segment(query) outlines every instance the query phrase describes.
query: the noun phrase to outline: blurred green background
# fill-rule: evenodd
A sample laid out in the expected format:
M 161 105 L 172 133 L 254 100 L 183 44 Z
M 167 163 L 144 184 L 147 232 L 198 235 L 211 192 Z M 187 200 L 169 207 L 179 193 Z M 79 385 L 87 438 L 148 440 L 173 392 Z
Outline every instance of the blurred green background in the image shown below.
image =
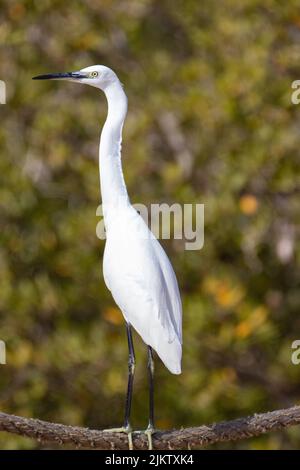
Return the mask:
M 300 402 L 300 366 L 291 365 L 291 341 L 300 339 L 299 246 L 295 245 L 299 229 L 299 180 L 300 106 L 291 105 L 291 81 L 300 78 L 300 17 L 298 1 L 217 0 L 143 0 L 64 2 L 56 0 L 30 1 L 0 0 L 0 78 L 7 83 L 7 104 L 0 106 L 0 221 L 1 227 L 0 266 L 0 338 L 7 344 L 7 365 L 0 367 L 0 411 L 69 424 L 101 428 L 122 423 L 127 376 L 127 346 L 123 319 L 104 284 L 101 267 L 104 242 L 96 238 L 96 209 L 99 203 L 98 161 L 99 132 L 106 115 L 106 98 L 96 89 L 68 83 L 33 82 L 30 77 L 41 73 L 74 70 L 93 64 L 104 64 L 114 69 L 124 84 L 129 100 L 129 113 L 124 130 L 123 157 L 124 172 L 132 201 L 148 205 L 152 202 L 205 203 L 205 245 L 201 251 L 184 251 L 178 240 L 163 242 L 175 269 L 182 294 L 184 339 L 182 376 L 172 376 L 158 359 L 156 367 L 156 406 L 157 428 L 167 428 L 196 425 L 289 406 Z M 146 426 L 148 409 L 146 351 L 140 339 L 135 335 L 137 362 L 132 423 L 137 430 Z M 213 448 L 287 449 L 300 447 L 300 429 L 295 427 L 286 431 Z M 42 444 L 1 432 L 0 448 L 38 448 Z

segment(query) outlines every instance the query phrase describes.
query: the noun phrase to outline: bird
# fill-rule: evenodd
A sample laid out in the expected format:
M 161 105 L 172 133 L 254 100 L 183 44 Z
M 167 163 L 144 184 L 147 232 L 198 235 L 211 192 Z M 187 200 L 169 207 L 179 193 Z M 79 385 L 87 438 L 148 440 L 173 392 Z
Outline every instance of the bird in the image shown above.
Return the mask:
M 130 419 L 135 367 L 135 356 L 132 332 L 132 328 L 139 334 L 147 347 L 148 355 L 147 365 L 149 381 L 149 421 L 146 431 L 149 451 L 153 448 L 152 437 L 156 430 L 154 424 L 154 350 L 171 374 L 181 374 L 182 344 L 182 304 L 177 279 L 170 261 L 161 245 L 144 220 L 131 204 L 124 179 L 121 160 L 122 131 L 127 112 L 127 97 L 116 73 L 105 65 L 93 65 L 74 72 L 44 74 L 33 77 L 34 80 L 63 80 L 92 86 L 104 92 L 107 100 L 107 116 L 101 132 L 99 150 L 100 189 L 106 238 L 103 259 L 103 275 L 105 283 L 125 319 L 128 347 L 128 381 L 126 397 L 124 423 L 122 427 L 104 430 L 108 432 L 122 432 L 127 434 L 129 449 L 133 449 L 133 432 Z

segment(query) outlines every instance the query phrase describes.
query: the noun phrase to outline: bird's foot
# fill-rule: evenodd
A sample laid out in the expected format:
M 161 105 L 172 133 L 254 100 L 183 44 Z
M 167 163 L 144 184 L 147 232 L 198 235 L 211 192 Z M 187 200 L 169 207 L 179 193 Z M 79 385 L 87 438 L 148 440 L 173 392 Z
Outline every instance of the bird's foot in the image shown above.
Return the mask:
M 152 424 L 149 424 L 146 430 L 142 431 L 141 430 L 135 431 L 134 432 L 134 433 L 145 434 L 147 438 L 148 442 L 148 450 L 153 450 L 153 448 L 152 435 L 157 431 Z
M 148 443 L 148 450 L 153 450 L 153 447 L 152 436 L 156 431 L 153 425 L 151 424 L 150 423 L 145 431 L 146 437 L 147 435 Z
M 132 433 L 133 433 L 132 429 L 130 425 L 126 425 L 128 426 L 123 426 L 118 428 L 114 428 L 104 429 L 103 432 L 110 433 L 123 433 L 127 434 L 129 450 L 133 450 L 133 446 Z

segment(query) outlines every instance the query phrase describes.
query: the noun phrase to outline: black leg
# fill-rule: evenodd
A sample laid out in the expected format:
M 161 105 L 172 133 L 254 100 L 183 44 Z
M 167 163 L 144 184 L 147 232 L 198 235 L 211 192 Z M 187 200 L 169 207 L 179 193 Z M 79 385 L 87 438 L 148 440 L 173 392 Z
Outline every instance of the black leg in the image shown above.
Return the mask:
M 125 409 L 125 413 L 124 428 L 130 428 L 130 415 L 132 399 L 133 385 L 134 374 L 135 364 L 135 356 L 132 337 L 131 325 L 128 323 L 126 323 L 127 336 L 128 342 L 129 357 L 128 362 L 128 383 L 126 401 Z
M 152 348 L 148 345 L 148 365 L 149 387 L 149 426 L 147 426 L 151 429 L 154 429 L 154 363 L 153 352 Z
M 126 399 L 125 411 L 125 415 L 124 426 L 120 428 L 114 428 L 103 430 L 108 433 L 118 433 L 122 432 L 127 434 L 128 440 L 129 450 L 133 450 L 132 430 L 130 424 L 130 415 L 132 398 L 133 384 L 134 373 L 135 363 L 135 357 L 132 336 L 131 329 L 131 325 L 128 323 L 126 323 L 127 336 L 128 340 L 129 357 L 128 364 L 129 369 L 128 376 L 128 383 Z

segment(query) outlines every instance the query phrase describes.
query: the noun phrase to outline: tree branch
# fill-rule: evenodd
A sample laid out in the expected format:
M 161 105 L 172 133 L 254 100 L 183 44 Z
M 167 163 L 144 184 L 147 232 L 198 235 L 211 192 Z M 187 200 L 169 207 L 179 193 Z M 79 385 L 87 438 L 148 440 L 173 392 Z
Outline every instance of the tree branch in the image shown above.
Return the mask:
M 300 424 L 300 405 L 289 408 L 260 414 L 254 414 L 253 416 L 215 424 L 169 431 L 158 431 L 153 437 L 153 448 L 159 450 L 168 449 L 189 449 L 202 447 L 220 442 L 241 440 L 264 434 L 273 431 L 277 431 L 290 426 Z M 32 438 L 39 441 L 60 445 L 66 445 L 84 448 L 89 448 L 107 450 L 122 450 L 128 448 L 127 435 L 120 433 L 110 433 L 99 430 L 94 430 L 47 422 L 36 419 L 31 419 L 0 413 L 0 430 Z M 135 449 L 147 449 L 147 440 L 145 435 L 136 433 L 133 439 Z

